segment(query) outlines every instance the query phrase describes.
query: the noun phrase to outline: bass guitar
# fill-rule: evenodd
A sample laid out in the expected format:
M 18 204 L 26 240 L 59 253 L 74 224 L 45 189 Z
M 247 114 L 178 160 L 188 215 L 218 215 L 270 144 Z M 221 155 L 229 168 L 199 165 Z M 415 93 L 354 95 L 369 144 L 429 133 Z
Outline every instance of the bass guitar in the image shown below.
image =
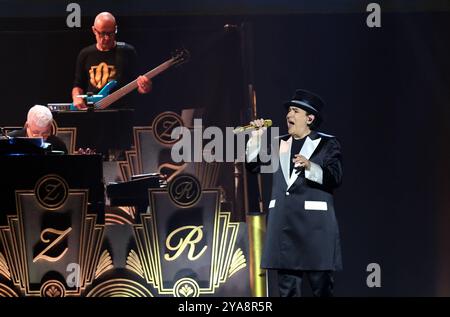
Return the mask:
M 118 100 L 138 88 L 137 79 L 136 79 L 112 93 L 111 92 L 117 85 L 117 81 L 113 80 L 108 83 L 95 95 L 85 97 L 87 106 L 91 105 L 95 109 L 105 109 Z M 144 76 L 150 79 L 165 71 L 173 66 L 179 65 L 185 62 L 189 59 L 189 52 L 185 49 L 177 50 L 170 59 L 144 74 Z M 50 103 L 46 106 L 52 111 L 75 111 L 80 110 L 72 103 L 61 104 L 54 103 Z

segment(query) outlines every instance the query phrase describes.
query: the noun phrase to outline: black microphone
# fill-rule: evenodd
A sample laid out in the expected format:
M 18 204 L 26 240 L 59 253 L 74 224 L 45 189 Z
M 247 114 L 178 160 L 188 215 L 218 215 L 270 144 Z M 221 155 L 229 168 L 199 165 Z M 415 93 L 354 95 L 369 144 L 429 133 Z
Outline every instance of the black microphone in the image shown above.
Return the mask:
M 252 125 L 245 125 L 247 126 L 242 126 L 236 127 L 233 131 L 234 134 L 250 130 L 254 129 L 258 129 L 259 128 Z M 264 125 L 260 128 L 264 127 L 268 127 L 272 126 L 272 120 L 268 119 L 267 119 L 265 120 L 264 121 Z

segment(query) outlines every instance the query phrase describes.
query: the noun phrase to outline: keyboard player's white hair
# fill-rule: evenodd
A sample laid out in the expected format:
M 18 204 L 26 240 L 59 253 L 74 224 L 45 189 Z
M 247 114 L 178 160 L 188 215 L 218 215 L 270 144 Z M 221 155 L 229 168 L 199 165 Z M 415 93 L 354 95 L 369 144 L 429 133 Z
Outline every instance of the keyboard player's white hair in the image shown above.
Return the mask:
M 53 117 L 51 112 L 47 107 L 40 105 L 35 105 L 28 111 L 27 120 L 27 122 L 31 124 L 32 123 L 37 126 L 40 127 L 46 127 L 52 123 Z

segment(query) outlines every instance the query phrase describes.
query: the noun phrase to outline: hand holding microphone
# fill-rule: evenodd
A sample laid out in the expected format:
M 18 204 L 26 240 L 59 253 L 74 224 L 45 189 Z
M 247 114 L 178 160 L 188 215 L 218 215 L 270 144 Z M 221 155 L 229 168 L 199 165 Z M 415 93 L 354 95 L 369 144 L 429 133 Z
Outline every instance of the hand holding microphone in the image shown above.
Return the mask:
M 238 133 L 247 131 L 251 130 L 256 129 L 266 128 L 272 126 L 272 120 L 268 119 L 264 120 L 265 119 L 259 119 L 251 121 L 249 125 L 237 127 L 233 130 L 233 133 Z

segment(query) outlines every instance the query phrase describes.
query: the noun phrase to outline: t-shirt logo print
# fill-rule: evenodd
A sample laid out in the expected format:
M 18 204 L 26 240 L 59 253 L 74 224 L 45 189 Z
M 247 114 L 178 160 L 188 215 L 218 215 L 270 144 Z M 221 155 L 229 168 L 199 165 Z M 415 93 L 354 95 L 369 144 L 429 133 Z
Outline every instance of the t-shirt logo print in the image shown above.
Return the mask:
M 115 78 L 116 73 L 116 69 L 114 65 L 109 65 L 102 61 L 99 65 L 95 66 L 91 66 L 90 71 L 89 69 L 90 78 L 90 84 L 98 89 L 101 89 L 107 82 Z

